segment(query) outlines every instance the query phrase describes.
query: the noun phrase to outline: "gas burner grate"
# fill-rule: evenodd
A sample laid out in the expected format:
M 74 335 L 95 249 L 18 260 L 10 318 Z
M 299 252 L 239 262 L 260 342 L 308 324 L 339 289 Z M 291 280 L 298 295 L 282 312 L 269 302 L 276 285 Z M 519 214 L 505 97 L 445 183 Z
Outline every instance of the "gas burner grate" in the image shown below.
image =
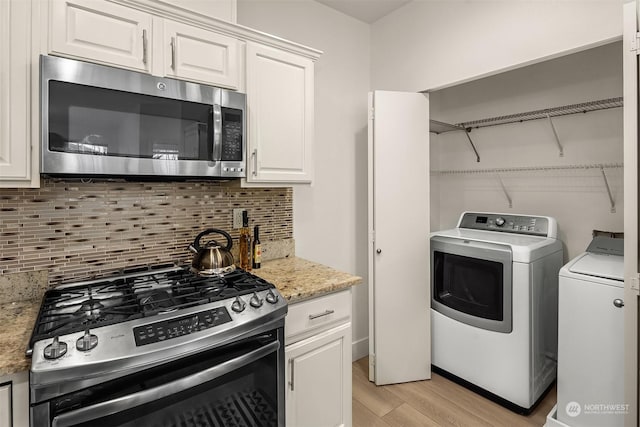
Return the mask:
M 164 265 L 159 268 L 144 268 L 93 281 L 63 284 L 46 292 L 34 328 L 29 345 L 30 350 L 36 341 L 104 326 L 111 325 L 143 317 L 148 317 L 201 305 L 272 288 L 272 284 L 239 268 L 223 276 L 200 276 L 194 273 L 187 267 L 177 267 L 173 265 Z

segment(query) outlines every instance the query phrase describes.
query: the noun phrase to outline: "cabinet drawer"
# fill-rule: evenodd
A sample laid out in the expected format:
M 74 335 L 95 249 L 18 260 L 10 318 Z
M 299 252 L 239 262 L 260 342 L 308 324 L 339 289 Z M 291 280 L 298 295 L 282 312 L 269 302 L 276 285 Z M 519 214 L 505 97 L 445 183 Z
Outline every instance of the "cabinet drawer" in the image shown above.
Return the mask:
M 288 344 L 304 338 L 312 333 L 317 333 L 330 327 L 337 323 L 349 321 L 351 316 L 351 291 L 349 289 L 298 303 L 290 304 L 285 324 L 285 334 Z

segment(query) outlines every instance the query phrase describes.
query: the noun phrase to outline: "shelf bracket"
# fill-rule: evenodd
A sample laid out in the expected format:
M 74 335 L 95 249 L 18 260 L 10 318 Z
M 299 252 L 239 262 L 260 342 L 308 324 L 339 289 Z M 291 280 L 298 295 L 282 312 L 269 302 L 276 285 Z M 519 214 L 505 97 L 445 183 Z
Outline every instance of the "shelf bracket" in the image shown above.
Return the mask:
M 480 162 L 480 157 L 476 148 L 470 136 L 470 128 L 465 128 L 464 130 L 467 138 L 476 156 L 476 162 Z
M 610 204 L 611 209 L 610 210 L 611 213 L 615 213 L 616 211 L 614 199 L 613 199 L 610 187 L 604 169 L 605 168 L 601 166 L 600 168 L 604 182 L 607 193 L 609 198 Z
M 502 190 L 508 202 L 509 209 L 510 208 L 512 208 L 512 200 L 508 193 L 504 184 L 499 174 L 497 173 L 496 172 L 496 176 L 498 180 Z
M 560 142 L 557 131 L 552 120 L 550 115 L 547 112 L 546 116 L 548 120 L 554 135 L 555 141 L 558 147 L 559 151 L 559 156 L 563 158 L 563 147 Z

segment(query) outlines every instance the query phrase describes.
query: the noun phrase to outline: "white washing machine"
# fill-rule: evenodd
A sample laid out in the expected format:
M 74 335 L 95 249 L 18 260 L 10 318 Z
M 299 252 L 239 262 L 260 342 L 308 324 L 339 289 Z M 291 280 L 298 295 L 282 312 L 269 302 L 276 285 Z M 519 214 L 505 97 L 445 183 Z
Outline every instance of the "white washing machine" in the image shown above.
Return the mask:
M 557 307 L 558 273 L 563 263 L 562 244 L 557 238 L 557 223 L 552 217 L 491 213 L 466 212 L 461 215 L 457 228 L 431 233 L 431 269 L 432 363 L 435 370 L 475 390 L 520 413 L 528 413 L 556 378 L 557 342 Z
M 586 252 L 576 257 L 562 268 L 559 275 L 559 324 L 557 420 L 571 427 L 615 427 L 624 425 L 624 416 L 629 407 L 624 403 L 623 344 L 624 313 L 623 306 L 624 286 L 623 239 L 595 237 Z

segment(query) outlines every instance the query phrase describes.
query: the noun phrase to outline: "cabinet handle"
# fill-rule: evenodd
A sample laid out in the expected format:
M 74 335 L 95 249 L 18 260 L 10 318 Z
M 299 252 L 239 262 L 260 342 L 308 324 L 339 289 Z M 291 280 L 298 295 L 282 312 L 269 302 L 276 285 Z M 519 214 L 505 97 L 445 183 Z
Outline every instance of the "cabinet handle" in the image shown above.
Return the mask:
M 142 60 L 144 65 L 147 65 L 147 30 L 145 29 L 144 28 L 142 33 L 143 45 L 143 56 Z
M 615 307 L 620 308 L 624 307 L 624 301 L 621 299 L 614 299 L 613 304 Z
M 253 176 L 257 176 L 257 166 L 258 168 L 257 161 L 257 149 L 254 149 L 252 153 L 253 161 L 253 169 L 252 174 Z
M 293 359 L 289 359 L 290 369 L 290 382 L 289 380 L 290 390 L 293 391 L 294 391 L 294 361 Z
M 322 313 L 309 315 L 309 320 L 312 320 L 329 315 L 334 313 L 334 310 L 326 310 Z
M 171 40 L 171 67 L 175 72 L 176 54 L 175 37 L 172 37 Z

